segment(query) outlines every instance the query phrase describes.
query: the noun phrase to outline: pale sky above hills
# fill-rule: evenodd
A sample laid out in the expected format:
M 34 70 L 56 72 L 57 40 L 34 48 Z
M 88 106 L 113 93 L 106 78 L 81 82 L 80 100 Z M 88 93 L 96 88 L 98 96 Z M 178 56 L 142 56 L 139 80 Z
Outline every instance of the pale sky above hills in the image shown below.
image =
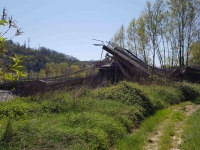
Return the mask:
M 28 46 L 28 38 L 30 38 L 30 48 L 37 48 L 41 46 L 58 51 L 64 53 L 68 55 L 72 55 L 80 60 L 96 60 L 100 59 L 102 50 L 101 47 L 96 47 L 91 44 L 100 43 L 91 39 L 97 39 L 105 41 L 109 41 L 116 31 L 122 24 L 127 27 L 132 18 L 138 18 L 142 11 L 143 11 L 146 4 L 146 0 L 1 0 L 0 4 L 1 12 L 2 14 L 3 7 L 6 7 L 9 15 L 13 15 L 14 20 L 17 20 L 17 25 L 24 31 L 23 35 L 18 36 L 13 39 L 14 42 L 19 42 L 21 45 L 25 43 L 25 41 Z M 14 30 L 11 30 L 7 36 L 10 37 L 14 34 Z M 149 1 L 153 2 L 156 0 L 151 0 Z M 105 51 L 103 57 L 106 53 Z

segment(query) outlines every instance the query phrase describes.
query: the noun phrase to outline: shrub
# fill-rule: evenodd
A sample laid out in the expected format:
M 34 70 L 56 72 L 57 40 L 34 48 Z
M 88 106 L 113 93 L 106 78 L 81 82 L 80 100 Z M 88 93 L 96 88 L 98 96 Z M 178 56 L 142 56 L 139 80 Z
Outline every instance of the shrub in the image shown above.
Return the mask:
M 175 85 L 176 88 L 181 91 L 183 96 L 184 96 L 184 99 L 181 100 L 184 101 L 190 100 L 195 101 L 200 95 L 199 91 L 196 91 L 194 87 L 193 88 L 190 84 L 184 83 L 183 84 L 179 84 Z
M 103 130 L 106 134 L 105 138 L 108 139 L 109 143 L 112 144 L 119 138 L 123 137 L 125 135 L 126 131 L 124 126 L 118 121 L 113 118 L 110 117 L 106 115 L 95 113 L 85 113 L 83 114 L 70 114 L 70 116 L 67 121 L 67 126 L 72 126 L 76 128 L 77 126 L 81 126 L 85 129 L 98 129 Z
M 142 91 L 135 87 L 130 84 L 132 83 L 124 82 L 120 82 L 119 85 L 114 86 L 106 88 L 102 88 L 94 92 L 94 97 L 101 100 L 105 100 L 106 99 L 111 100 L 118 101 L 122 103 L 124 103 L 128 105 L 135 105 L 141 107 L 145 109 L 144 113 L 146 116 L 153 113 L 152 105 L 148 98 L 142 93 Z

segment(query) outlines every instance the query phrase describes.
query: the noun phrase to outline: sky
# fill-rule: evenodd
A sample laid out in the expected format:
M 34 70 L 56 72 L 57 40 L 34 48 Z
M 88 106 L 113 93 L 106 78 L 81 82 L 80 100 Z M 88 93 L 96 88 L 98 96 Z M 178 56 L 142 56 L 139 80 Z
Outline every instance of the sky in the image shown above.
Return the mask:
M 132 19 L 135 18 L 137 19 L 144 9 L 146 4 L 146 0 L 0 0 L 0 11 L 1 15 L 4 7 L 5 7 L 9 15 L 13 17 L 13 20 L 16 20 L 19 28 L 24 32 L 22 35 L 14 37 L 13 41 L 22 45 L 26 42 L 27 46 L 29 38 L 29 46 L 32 48 L 44 47 L 69 55 L 73 56 L 82 61 L 87 60 L 100 60 L 101 56 L 102 48 L 98 46 L 94 46 L 93 44 L 99 44 L 100 42 L 91 39 L 96 39 L 104 41 L 109 41 L 122 24 L 126 28 L 129 24 Z M 5 37 L 10 38 L 15 34 L 15 30 L 11 29 Z M 155 2 L 155 0 L 149 0 L 151 3 Z M 103 57 L 105 56 L 106 52 L 103 52 Z M 1 32 L 3 32 L 4 28 L 1 28 Z

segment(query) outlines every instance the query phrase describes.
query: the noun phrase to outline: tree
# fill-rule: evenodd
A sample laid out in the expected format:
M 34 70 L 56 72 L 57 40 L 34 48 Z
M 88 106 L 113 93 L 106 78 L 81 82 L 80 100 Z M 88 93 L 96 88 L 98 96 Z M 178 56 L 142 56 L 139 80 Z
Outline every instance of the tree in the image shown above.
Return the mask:
M 124 26 L 122 25 L 116 32 L 111 40 L 113 43 L 120 47 L 124 49 L 125 47 L 125 41 L 126 39 Z
M 0 21 L 0 26 L 4 26 L 8 28 L 7 29 L 5 32 L 1 32 L 0 35 L 0 54 L 2 55 L 6 52 L 5 45 L 6 38 L 4 38 L 4 37 L 8 31 L 12 28 L 14 28 L 16 29 L 16 33 L 15 34 L 10 40 L 16 36 L 17 36 L 23 33 L 23 32 L 20 31 L 21 29 L 17 27 L 16 22 L 15 20 L 14 22 L 12 16 L 8 16 L 7 13 L 7 11 L 4 7 L 3 12 Z M 19 63 L 22 62 L 22 58 L 20 55 L 20 57 L 15 54 L 13 55 L 15 56 L 9 56 L 9 57 L 13 62 L 10 66 L 6 68 L 2 71 L 1 71 L 0 77 L 4 76 L 4 79 L 13 80 L 21 76 L 22 76 L 26 75 L 23 72 L 23 66 L 19 66 Z M 13 71 L 16 74 L 12 74 Z M 2 68 L 0 69 L 2 70 Z
M 146 25 L 144 19 L 144 15 L 142 15 L 138 18 L 137 23 L 137 31 L 136 29 L 137 34 L 138 50 L 140 54 L 142 57 L 143 60 L 147 65 L 150 61 L 149 48 L 148 44 L 149 46 L 149 38 L 146 33 Z
M 195 66 L 200 66 L 200 42 L 195 42 L 191 44 L 190 49 L 190 56 L 189 61 L 190 65 Z
M 166 65 L 170 67 L 175 66 L 186 66 L 190 65 L 192 53 L 191 46 L 195 41 L 200 41 L 200 0 L 157 0 L 153 3 L 147 2 L 145 9 L 138 19 L 132 19 L 128 27 L 126 32 L 127 36 L 124 39 L 124 27 L 122 26 L 115 34 L 111 40 L 118 46 L 124 47 L 124 44 L 127 39 L 127 45 L 129 49 L 133 50 L 133 53 L 139 57 L 141 56 L 145 63 L 149 64 L 152 61 L 153 68 L 156 64 L 156 60 L 159 60 L 160 66 L 166 66 Z M 153 74 L 154 69 L 152 71 Z
M 184 66 L 185 64 L 185 51 L 186 53 L 186 65 L 188 65 L 189 52 L 189 48 L 192 41 L 192 36 L 195 30 L 194 29 L 195 20 L 197 19 L 195 3 L 196 0 L 168 0 L 167 3 L 169 7 L 169 10 L 171 19 L 171 23 L 172 23 L 174 27 L 174 31 L 173 32 L 175 36 L 178 43 L 178 50 L 179 66 Z
M 167 17 L 165 17 L 167 21 L 166 20 L 166 25 L 164 29 L 165 29 L 166 33 L 165 31 L 165 36 L 167 47 L 168 52 L 167 55 L 167 62 L 169 67 L 176 66 L 177 66 L 178 60 L 177 60 L 178 58 L 177 53 L 178 55 L 177 51 L 178 47 L 178 42 L 176 38 L 176 36 L 174 32 L 175 28 L 176 28 L 172 22 L 172 18 L 170 16 L 170 12 L 168 11 L 164 12 L 166 13 L 165 16 Z
M 166 61 L 169 56 L 169 49 L 168 42 L 169 44 L 169 39 L 167 35 L 167 27 L 169 22 L 167 9 L 166 6 L 166 2 L 163 0 L 156 2 L 158 3 L 157 7 L 162 7 L 158 9 L 160 9 L 163 11 L 160 11 L 159 16 L 160 14 L 159 18 L 160 17 L 159 29 L 160 39 L 162 43 L 160 47 L 161 47 L 160 53 L 162 53 L 162 49 L 163 51 L 163 66 L 167 67 L 165 66 L 167 65 L 166 62 L 168 61 Z M 167 52 L 168 49 L 168 54 Z M 162 56 L 161 54 L 160 56 Z
M 152 51 L 153 61 L 153 68 L 152 73 L 153 75 L 155 64 L 156 55 L 157 53 L 160 63 L 161 67 L 163 64 L 163 57 L 160 51 L 159 46 L 160 41 L 159 39 L 161 36 L 161 25 L 163 17 L 163 9 L 164 5 L 163 4 L 163 0 L 158 0 L 153 4 L 152 4 L 149 2 L 147 2 L 146 9 L 144 13 L 144 17 L 146 26 L 146 33 L 149 37 L 150 41 L 150 46 Z
M 135 19 L 132 19 L 132 20 L 129 25 L 126 32 L 127 32 L 127 45 L 129 49 L 133 51 L 133 52 L 136 56 L 138 55 L 137 38 L 138 38 L 137 35 L 137 23 Z

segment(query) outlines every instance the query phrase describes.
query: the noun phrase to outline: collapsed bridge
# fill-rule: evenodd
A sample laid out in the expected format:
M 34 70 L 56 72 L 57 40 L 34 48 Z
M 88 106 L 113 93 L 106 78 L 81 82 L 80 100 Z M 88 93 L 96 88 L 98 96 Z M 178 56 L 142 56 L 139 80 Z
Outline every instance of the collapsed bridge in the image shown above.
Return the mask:
M 200 67 L 176 67 L 164 69 L 162 68 L 154 67 L 145 63 L 142 59 L 135 55 L 129 50 L 122 48 L 111 42 L 107 42 L 107 46 L 102 42 L 104 44 L 93 44 L 97 46 L 102 46 L 102 49 L 108 52 L 109 54 L 105 55 L 112 59 L 112 62 L 109 67 L 109 65 L 100 67 L 99 71 L 104 75 L 101 76 L 107 76 L 109 80 L 111 77 L 111 82 L 114 82 L 119 80 L 119 76 L 121 78 L 125 78 L 129 80 L 148 79 L 151 75 L 155 75 L 159 78 L 165 78 L 174 79 L 178 80 L 183 79 L 191 81 L 199 82 L 200 80 Z M 119 75 L 116 75 L 116 71 L 117 73 Z M 108 55 L 111 54 L 112 56 Z
M 151 66 L 147 64 L 138 57 L 135 55 L 130 51 L 126 49 L 121 48 L 117 46 L 113 43 L 112 42 L 108 42 L 108 45 L 103 45 L 103 47 L 102 48 L 109 53 L 113 55 L 113 57 L 112 58 L 117 65 L 120 69 L 124 76 L 128 79 L 130 79 L 136 77 L 136 76 L 141 77 L 146 77 L 152 74 L 152 72 L 157 75 L 160 76 L 165 76 L 167 72 L 166 70 L 161 69 L 154 67 Z
M 59 76 L 44 78 L 36 78 L 32 79 L 28 78 L 22 78 L 18 81 L 12 82 L 6 82 L 0 83 L 0 90 L 5 90 L 14 89 L 19 94 L 23 96 L 33 95 L 38 93 L 42 94 L 46 92 L 55 91 L 53 90 L 63 89 L 70 90 L 81 86 L 85 86 L 93 88 L 99 87 L 103 85 L 104 81 L 108 81 L 112 83 L 119 82 L 117 81 L 123 80 L 136 81 L 140 81 L 141 79 L 148 80 L 150 76 L 155 75 L 159 78 L 166 78 L 178 80 L 183 79 L 190 81 L 199 83 L 200 79 L 200 67 L 180 67 L 164 69 L 160 68 L 154 67 L 145 63 L 142 59 L 135 55 L 130 51 L 117 46 L 111 42 L 107 42 L 107 45 L 103 44 L 93 44 L 97 46 L 102 46 L 102 49 L 108 52 L 107 57 L 112 58 L 108 61 L 104 61 L 106 60 L 94 62 L 93 66 L 79 71 Z M 83 76 L 79 75 L 88 70 L 89 74 Z

